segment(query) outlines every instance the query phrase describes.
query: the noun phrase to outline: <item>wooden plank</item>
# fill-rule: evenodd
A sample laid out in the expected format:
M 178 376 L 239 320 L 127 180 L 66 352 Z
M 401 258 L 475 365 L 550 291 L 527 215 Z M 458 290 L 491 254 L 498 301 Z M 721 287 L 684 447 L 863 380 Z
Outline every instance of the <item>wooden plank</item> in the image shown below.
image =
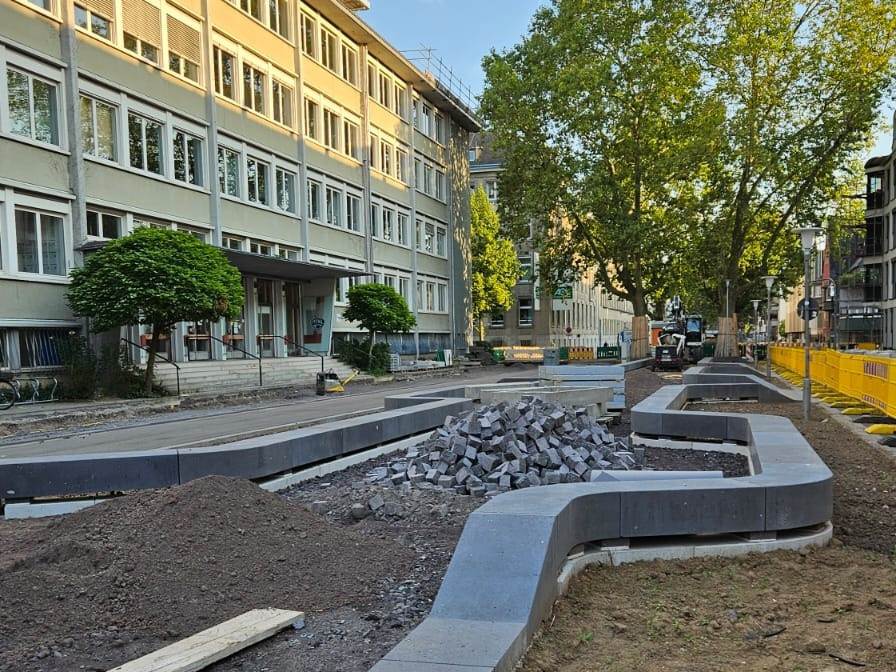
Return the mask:
M 147 655 L 114 668 L 108 672 L 196 672 L 224 658 L 267 638 L 305 616 L 303 612 L 274 609 L 256 609 L 214 626 Z

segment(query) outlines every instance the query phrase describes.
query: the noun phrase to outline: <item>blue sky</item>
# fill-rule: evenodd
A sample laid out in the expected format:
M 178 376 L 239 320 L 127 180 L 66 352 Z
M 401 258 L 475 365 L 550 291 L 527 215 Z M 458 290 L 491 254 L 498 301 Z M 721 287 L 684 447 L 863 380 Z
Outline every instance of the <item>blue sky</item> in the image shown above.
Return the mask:
M 371 9 L 358 12 L 358 16 L 401 52 L 428 49 L 438 58 L 476 95 L 481 92 L 483 84 L 481 60 L 492 48 L 499 51 L 517 44 L 528 31 L 530 20 L 537 8 L 550 3 L 546 0 L 370 0 Z M 888 129 L 879 136 L 872 155 L 889 154 L 892 134 Z M 884 111 L 888 125 L 892 121 L 895 102 L 891 101 Z M 412 59 L 422 54 L 411 53 L 406 55 Z

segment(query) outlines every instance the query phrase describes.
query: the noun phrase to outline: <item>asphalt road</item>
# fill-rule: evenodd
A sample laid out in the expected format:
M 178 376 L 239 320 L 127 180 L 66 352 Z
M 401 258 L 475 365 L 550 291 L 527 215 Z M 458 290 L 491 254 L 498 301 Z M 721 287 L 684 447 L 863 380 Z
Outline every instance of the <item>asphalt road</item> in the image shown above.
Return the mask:
M 314 395 L 285 400 L 260 402 L 244 405 L 156 414 L 145 418 L 102 422 L 85 418 L 85 425 L 76 428 L 19 435 L 0 440 L 0 459 L 47 457 L 55 458 L 71 455 L 174 449 L 229 442 L 250 436 L 291 430 L 299 427 L 383 410 L 383 399 L 394 394 L 456 386 L 468 383 L 497 382 L 504 379 L 522 379 L 537 376 L 534 367 L 501 367 L 469 370 L 462 374 L 377 385 L 346 385 L 345 392 L 320 396 Z

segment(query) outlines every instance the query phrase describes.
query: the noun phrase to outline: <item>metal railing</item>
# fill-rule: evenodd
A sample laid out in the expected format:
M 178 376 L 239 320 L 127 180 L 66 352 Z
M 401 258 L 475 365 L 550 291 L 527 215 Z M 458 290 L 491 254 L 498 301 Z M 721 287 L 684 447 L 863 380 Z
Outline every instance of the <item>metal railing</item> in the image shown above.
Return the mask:
M 279 338 L 283 340 L 285 345 L 289 348 L 290 347 L 302 350 L 310 355 L 319 357 L 321 361 L 321 371 L 323 374 L 325 367 L 325 356 L 322 354 L 305 346 L 295 342 L 287 336 L 278 335 L 274 335 L 274 338 Z
M 163 355 L 157 351 L 155 355 L 156 358 L 175 367 L 176 371 L 176 380 L 177 394 L 179 397 L 181 393 L 180 376 L 180 368 L 178 364 Z M 136 347 L 148 353 L 150 352 L 149 348 L 139 344 L 126 338 L 122 337 L 120 341 Z
M 261 356 L 251 353 L 239 346 L 234 345 L 232 341 L 229 342 L 215 336 L 209 335 L 211 339 L 222 344 L 226 348 L 230 347 L 243 353 L 244 355 L 257 360 L 258 364 L 259 386 L 263 386 L 263 379 L 262 360 Z

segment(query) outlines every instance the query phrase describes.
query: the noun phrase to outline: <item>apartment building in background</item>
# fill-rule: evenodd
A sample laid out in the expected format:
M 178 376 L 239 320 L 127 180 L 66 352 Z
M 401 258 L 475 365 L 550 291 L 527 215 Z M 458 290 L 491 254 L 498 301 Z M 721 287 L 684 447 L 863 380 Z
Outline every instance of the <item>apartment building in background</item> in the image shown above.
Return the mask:
M 584 347 L 593 349 L 604 345 L 615 346 L 620 345 L 624 332 L 630 334 L 633 311 L 630 303 L 612 295 L 599 285 L 593 270 L 555 293 L 543 291 L 538 275 L 538 251 L 527 240 L 516 244 L 523 276 L 513 289 L 514 305 L 504 313 L 492 315 L 485 326 L 485 338 L 494 345 L 520 345 L 546 347 Z M 496 207 L 498 200 L 498 176 L 502 170 L 500 154 L 490 148 L 490 139 L 488 133 L 476 133 L 470 136 L 469 158 L 470 162 L 470 189 L 483 188 L 491 204 Z
M 363 22 L 364 0 L 2 0 L 0 10 L 0 364 L 18 371 L 59 364 L 54 339 L 73 332 L 87 334 L 87 321 L 72 315 L 65 302 L 68 273 L 97 248 L 143 225 L 183 230 L 223 250 L 242 275 L 246 294 L 242 317 L 232 322 L 178 325 L 161 349 L 176 361 L 226 358 L 229 346 L 270 357 L 330 352 L 337 340 L 363 333 L 341 317 L 347 290 L 355 283 L 377 281 L 395 288 L 407 301 L 418 320 L 415 332 L 392 337 L 393 351 L 416 356 L 445 348 L 466 349 L 469 333 L 469 219 L 468 134 L 479 127 L 469 104 L 447 89 L 434 74 L 420 70 Z M 135 343 L 146 342 L 148 329 L 132 326 L 120 334 Z

